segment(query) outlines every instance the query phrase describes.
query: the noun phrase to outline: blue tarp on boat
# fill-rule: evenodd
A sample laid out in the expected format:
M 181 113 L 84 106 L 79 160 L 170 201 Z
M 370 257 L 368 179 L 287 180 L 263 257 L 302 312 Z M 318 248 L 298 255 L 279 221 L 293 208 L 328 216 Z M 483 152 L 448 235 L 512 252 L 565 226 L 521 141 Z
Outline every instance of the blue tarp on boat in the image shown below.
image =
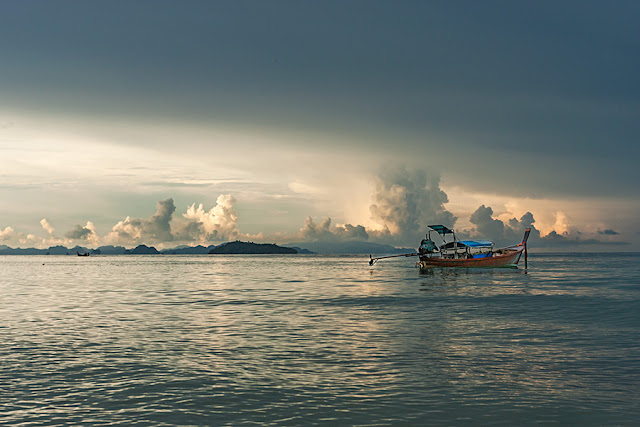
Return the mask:
M 474 260 L 475 259 L 480 258 L 485 258 L 489 257 L 490 254 L 486 253 L 482 253 L 484 254 L 479 254 L 473 255 Z
M 460 241 L 460 242 L 469 247 L 489 247 L 494 245 L 494 243 L 490 241 L 484 240 L 473 240 L 475 241 L 469 240 L 463 240 L 465 241 Z

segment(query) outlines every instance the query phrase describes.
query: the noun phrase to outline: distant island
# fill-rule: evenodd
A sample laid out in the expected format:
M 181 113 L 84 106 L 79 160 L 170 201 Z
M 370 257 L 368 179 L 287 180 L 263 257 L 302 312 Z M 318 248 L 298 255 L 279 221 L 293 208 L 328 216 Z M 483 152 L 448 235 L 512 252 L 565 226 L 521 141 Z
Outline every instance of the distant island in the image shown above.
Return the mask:
M 162 254 L 175 255 L 179 254 L 180 255 L 193 255 L 208 254 L 210 250 L 214 249 L 217 245 L 211 245 L 206 247 L 201 245 L 194 246 L 188 246 L 182 245 L 184 246 L 180 246 L 170 249 L 165 249 L 161 251 Z
M 229 242 L 216 247 L 212 249 L 207 253 L 212 254 L 297 254 L 298 250 L 288 247 L 282 247 L 275 244 L 258 244 L 251 242 L 246 242 L 237 241 L 233 242 Z
M 186 255 L 227 254 L 328 254 L 332 255 L 351 254 L 391 254 L 413 252 L 413 248 L 397 248 L 393 246 L 370 242 L 362 241 L 299 242 L 286 244 L 286 246 L 279 246 L 275 244 L 261 244 L 250 242 L 235 241 L 224 243 L 220 245 L 196 246 L 181 245 L 173 248 L 168 248 L 159 250 L 152 246 L 140 245 L 134 248 L 128 249 L 122 246 L 105 245 L 94 249 L 81 246 L 76 246 L 72 248 L 67 248 L 63 246 L 52 246 L 46 249 L 28 248 L 12 248 L 6 245 L 0 244 L 0 255 L 67 255 L 76 256 L 76 254 L 105 255 Z
M 62 246 L 53 246 L 46 249 L 28 248 L 12 248 L 6 245 L 0 245 L 0 255 L 74 255 L 78 254 L 101 255 L 194 255 L 217 254 L 313 254 L 314 252 L 297 247 L 284 247 L 273 244 L 259 244 L 251 242 L 234 241 L 218 245 L 211 245 L 206 247 L 201 245 L 194 246 L 180 246 L 169 249 L 157 250 L 154 246 L 139 245 L 131 250 L 121 246 L 101 246 L 95 249 L 80 246 L 76 246 L 70 249 Z
M 140 245 L 135 248 L 131 250 L 127 250 L 124 254 L 138 254 L 153 255 L 160 254 L 160 253 L 157 249 L 153 247 L 149 247 L 145 245 Z

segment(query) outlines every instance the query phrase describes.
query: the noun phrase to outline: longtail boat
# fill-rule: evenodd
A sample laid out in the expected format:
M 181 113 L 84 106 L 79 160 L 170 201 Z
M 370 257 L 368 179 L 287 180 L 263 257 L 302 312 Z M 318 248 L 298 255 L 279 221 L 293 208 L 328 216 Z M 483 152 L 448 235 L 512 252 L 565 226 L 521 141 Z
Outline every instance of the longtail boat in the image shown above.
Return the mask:
M 527 241 L 532 229 L 526 228 L 522 242 L 514 245 L 496 249 L 494 242 L 483 240 L 458 240 L 453 229 L 448 228 L 442 225 L 429 225 L 429 230 L 416 253 L 386 256 L 374 258 L 370 255 L 370 265 L 381 259 L 404 256 L 405 257 L 418 256 L 420 261 L 416 264 L 421 268 L 442 267 L 486 268 L 516 266 L 524 253 L 525 267 L 527 269 Z M 434 232 L 442 242 L 439 246 L 431 237 Z

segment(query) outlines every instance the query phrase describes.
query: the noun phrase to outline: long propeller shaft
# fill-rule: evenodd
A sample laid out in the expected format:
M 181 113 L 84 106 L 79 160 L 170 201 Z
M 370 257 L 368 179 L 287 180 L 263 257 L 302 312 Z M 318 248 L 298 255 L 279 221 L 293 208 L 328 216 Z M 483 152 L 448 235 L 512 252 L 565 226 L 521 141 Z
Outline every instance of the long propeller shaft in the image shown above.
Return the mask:
M 391 258 L 396 257 L 405 257 L 418 256 L 421 254 L 417 253 L 409 253 L 407 254 L 402 254 L 394 255 L 379 257 L 373 258 L 370 254 L 370 258 L 369 265 L 373 265 L 375 262 L 381 259 Z

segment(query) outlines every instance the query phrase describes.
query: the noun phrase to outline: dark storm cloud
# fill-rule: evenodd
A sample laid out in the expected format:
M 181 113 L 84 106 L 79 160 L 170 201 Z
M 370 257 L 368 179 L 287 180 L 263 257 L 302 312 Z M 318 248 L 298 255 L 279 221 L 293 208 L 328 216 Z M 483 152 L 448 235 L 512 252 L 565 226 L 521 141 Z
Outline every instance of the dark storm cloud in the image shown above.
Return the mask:
M 501 239 L 504 233 L 505 225 L 501 220 L 492 218 L 493 212 L 492 208 L 481 205 L 472 214 L 469 221 L 476 226 L 478 234 L 485 236 L 496 236 L 492 238 L 498 238 L 498 235 Z
M 359 241 L 368 240 L 369 236 L 364 226 L 348 224 L 331 226 L 331 218 L 328 217 L 319 223 L 315 223 L 311 217 L 307 217 L 305 221 L 304 226 L 300 229 L 298 237 L 305 241 L 324 241 L 322 242 L 333 241 L 357 240 Z
M 640 7 L 635 1 L 603 2 L 562 1 L 522 2 L 497 1 L 437 2 L 188 2 L 67 2 L 4 2 L 0 7 L 0 56 L 4 61 L 0 80 L 6 105 L 50 107 L 80 114 L 130 114 L 158 119 L 169 117 L 203 121 L 214 119 L 250 125 L 324 132 L 331 128 L 357 135 L 384 153 L 389 141 L 393 141 L 393 156 L 411 156 L 415 151 L 438 161 L 455 159 L 456 175 L 467 186 L 530 195 L 637 195 L 638 169 L 633 165 L 640 152 L 637 136 L 640 132 L 640 32 L 636 31 Z
M 513 244 L 517 243 L 522 237 L 526 228 L 531 228 L 531 233 L 529 239 L 532 245 L 539 247 L 548 247 L 546 248 L 577 246 L 594 245 L 628 245 L 630 242 L 618 241 L 605 241 L 587 237 L 580 230 L 574 230 L 562 234 L 552 231 L 545 236 L 541 236 L 540 231 L 536 229 L 534 216 L 529 212 L 525 213 L 520 219 L 512 218 L 505 223 L 501 220 L 493 218 L 493 208 L 482 205 L 470 216 L 470 222 L 475 225 L 474 235 L 478 237 L 494 240 L 498 245 Z M 612 230 L 605 230 L 605 232 L 600 231 L 599 234 L 615 235 L 619 234 Z M 606 233 L 606 231 L 613 231 L 613 233 Z
M 575 233 L 575 235 L 563 235 L 553 231 L 541 239 L 542 245 L 547 247 L 579 246 L 589 245 L 610 246 L 623 246 L 630 245 L 630 242 L 622 241 L 605 241 L 593 238 L 583 238 L 580 232 Z
M 611 229 L 604 229 L 606 230 L 598 231 L 599 234 L 606 235 L 617 235 L 621 234 Z
M 160 241 L 169 241 L 172 239 L 170 223 L 172 216 L 176 209 L 173 199 L 172 198 L 157 202 L 157 208 L 156 212 L 145 224 L 145 233 L 149 234 L 151 237 Z
M 173 236 L 170 223 L 174 212 L 176 210 L 173 199 L 169 199 L 158 201 L 156 205 L 156 212 L 148 219 L 133 218 L 127 217 L 126 219 L 119 222 L 112 228 L 112 239 L 124 242 L 167 242 L 173 240 Z
M 492 218 L 493 209 L 484 205 L 480 205 L 472 214 L 469 221 L 476 226 L 475 234 L 479 237 L 493 240 L 500 245 L 516 243 L 524 234 L 525 228 L 531 228 L 531 233 L 530 237 L 531 241 L 537 241 L 540 237 L 540 233 L 534 225 L 535 221 L 533 215 L 529 212 L 525 213 L 520 219 L 514 218 L 510 219 L 506 224 L 501 220 Z
M 87 239 L 94 234 L 93 231 L 80 225 L 75 225 L 72 229 L 65 233 L 65 237 L 73 239 L 83 240 Z

